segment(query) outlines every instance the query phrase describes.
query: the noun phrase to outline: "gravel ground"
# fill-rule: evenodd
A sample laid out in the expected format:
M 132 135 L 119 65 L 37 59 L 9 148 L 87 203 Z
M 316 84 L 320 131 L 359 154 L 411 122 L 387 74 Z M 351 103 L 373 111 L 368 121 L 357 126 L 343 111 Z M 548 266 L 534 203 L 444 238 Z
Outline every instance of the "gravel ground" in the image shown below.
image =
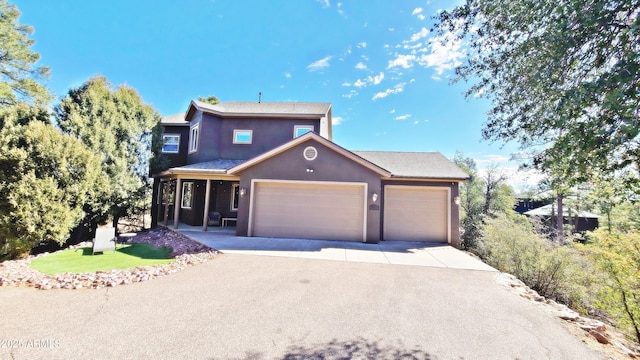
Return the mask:
M 169 247 L 173 250 L 171 255 L 176 261 L 169 264 L 139 267 L 131 269 L 116 269 L 108 271 L 100 271 L 88 273 L 65 273 L 53 275 L 44 274 L 30 267 L 31 260 L 49 254 L 45 253 L 18 260 L 0 262 L 0 286 L 24 286 L 33 287 L 44 290 L 55 289 L 80 289 L 110 287 L 149 280 L 177 272 L 191 266 L 196 265 L 213 258 L 218 253 L 206 246 L 192 240 L 182 234 L 165 229 L 156 229 L 138 234 L 134 237 L 130 238 L 129 242 L 152 244 L 159 247 Z M 73 246 L 72 248 L 91 246 L 90 241 Z

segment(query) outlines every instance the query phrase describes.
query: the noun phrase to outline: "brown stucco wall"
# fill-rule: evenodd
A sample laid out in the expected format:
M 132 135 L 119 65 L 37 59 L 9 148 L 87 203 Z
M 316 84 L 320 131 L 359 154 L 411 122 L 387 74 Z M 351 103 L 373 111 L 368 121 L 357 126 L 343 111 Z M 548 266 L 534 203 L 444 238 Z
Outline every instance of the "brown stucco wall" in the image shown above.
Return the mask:
M 300 120 L 286 119 L 230 118 L 221 118 L 213 115 L 196 112 L 190 125 L 200 124 L 200 135 L 198 151 L 188 155 L 188 164 L 209 161 L 215 159 L 249 159 L 273 149 L 293 139 L 294 125 L 309 125 L 314 126 L 314 131 L 319 132 L 320 119 L 304 119 Z M 233 144 L 233 132 L 235 130 L 252 130 L 252 144 Z
M 240 199 L 238 215 L 237 236 L 247 236 L 248 230 L 250 193 L 252 179 L 258 179 L 346 182 L 368 183 L 367 197 L 369 205 L 373 205 L 370 195 L 374 193 L 381 194 L 381 186 L 380 175 L 347 158 L 317 142 L 311 139 L 241 172 L 240 187 L 247 189 L 247 195 Z M 381 216 L 380 211 L 368 207 L 367 212 L 366 242 L 376 243 L 380 241 L 380 226 Z M 310 162 L 303 157 L 303 150 L 308 146 L 314 146 L 318 152 L 318 157 Z M 307 172 L 307 168 L 313 168 L 313 172 Z

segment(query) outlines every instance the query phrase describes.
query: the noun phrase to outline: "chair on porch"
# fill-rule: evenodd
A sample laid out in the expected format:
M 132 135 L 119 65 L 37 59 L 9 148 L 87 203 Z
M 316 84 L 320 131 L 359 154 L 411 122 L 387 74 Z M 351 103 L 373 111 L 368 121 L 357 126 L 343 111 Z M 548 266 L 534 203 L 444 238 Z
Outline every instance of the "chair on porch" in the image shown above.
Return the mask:
M 208 225 L 211 226 L 220 226 L 221 224 L 221 214 L 218 212 L 210 212 L 208 216 Z

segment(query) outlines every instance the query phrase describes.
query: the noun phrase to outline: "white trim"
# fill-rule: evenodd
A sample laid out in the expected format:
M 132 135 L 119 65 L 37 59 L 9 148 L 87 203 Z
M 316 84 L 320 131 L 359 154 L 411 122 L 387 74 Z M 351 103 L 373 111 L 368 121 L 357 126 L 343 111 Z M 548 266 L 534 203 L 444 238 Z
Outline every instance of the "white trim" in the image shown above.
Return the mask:
M 237 129 L 233 129 L 233 144 L 252 144 L 252 139 L 253 137 L 252 130 Z M 249 141 L 241 141 L 237 139 L 237 134 L 248 133 L 249 137 Z
M 189 149 L 188 153 L 193 153 L 198 151 L 199 143 L 199 137 L 200 133 L 199 129 L 200 125 L 199 123 L 190 127 L 189 138 Z M 194 139 L 194 130 L 196 134 Z
M 181 138 L 180 134 L 170 133 L 163 133 L 162 136 L 162 147 L 161 152 L 164 153 L 174 154 L 179 153 L 180 147 L 180 142 Z M 164 150 L 165 142 L 165 137 L 176 137 L 178 138 L 176 151 L 166 151 Z
M 386 202 L 387 196 L 387 192 L 388 188 L 403 189 L 419 189 L 430 190 L 447 191 L 447 243 L 451 244 L 451 189 L 450 187 L 436 186 L 422 186 L 400 185 L 384 185 L 384 198 Z M 381 219 L 383 223 L 383 227 L 387 225 L 384 222 L 385 218 L 384 215 Z M 384 238 L 384 228 L 382 232 Z M 382 240 L 387 240 L 383 238 Z
M 315 160 L 318 156 L 318 149 L 313 146 L 307 146 L 303 151 L 303 156 L 307 161 L 311 161 Z M 310 151 L 308 150 L 313 150 L 314 154 L 312 157 L 307 157 L 307 151 Z
M 239 191 L 239 188 L 240 184 L 238 183 L 233 183 L 232 186 L 230 208 L 231 211 L 238 211 L 238 207 L 234 208 L 234 199 L 236 198 L 235 193 L 237 187 L 238 191 Z M 239 204 L 239 198 L 238 199 L 238 206 Z M 238 196 L 239 196 L 239 192 L 238 194 Z
M 267 179 L 252 179 L 251 184 L 251 191 L 249 201 L 249 214 L 247 234 L 249 237 L 253 236 L 254 201 L 255 188 L 257 182 L 266 183 L 278 183 L 293 184 L 312 185 L 314 184 L 319 185 L 342 186 L 363 187 L 363 213 L 362 236 L 362 242 L 366 242 L 368 213 L 368 183 L 364 182 L 347 182 L 325 181 L 307 181 L 289 180 Z
M 182 182 L 181 196 L 181 200 L 180 204 L 182 209 L 191 209 L 193 205 L 194 182 L 190 181 L 186 182 Z M 184 203 L 186 197 L 185 196 L 185 188 L 190 188 L 188 200 L 189 200 L 189 203 L 186 207 Z
M 294 125 L 293 139 L 304 135 L 308 132 L 313 132 L 315 128 L 314 127 L 313 125 Z M 298 130 L 304 130 L 308 130 L 306 133 L 298 134 Z

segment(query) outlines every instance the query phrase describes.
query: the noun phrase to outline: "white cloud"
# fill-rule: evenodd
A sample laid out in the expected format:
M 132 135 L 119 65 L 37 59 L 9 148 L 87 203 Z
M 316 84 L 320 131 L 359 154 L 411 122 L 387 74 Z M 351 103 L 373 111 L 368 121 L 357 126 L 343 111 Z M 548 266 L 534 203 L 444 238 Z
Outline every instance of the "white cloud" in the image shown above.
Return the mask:
M 387 68 L 391 68 L 400 66 L 401 67 L 407 69 L 413 66 L 412 62 L 416 60 L 416 56 L 414 55 L 403 55 L 399 54 L 401 55 L 397 55 L 395 59 L 389 61 Z
M 429 31 L 427 28 L 423 27 L 420 31 L 412 35 L 409 41 L 410 42 L 415 42 L 421 39 L 426 37 L 429 33 Z
M 332 118 L 332 125 L 338 125 L 344 121 L 345 119 L 341 117 L 337 116 L 333 117 Z
M 417 119 L 416 121 L 413 122 L 414 125 L 416 125 L 420 123 Z
M 418 13 L 417 18 L 422 21 L 425 20 L 426 17 L 422 14 L 419 14 Z
M 344 87 L 348 87 L 352 86 L 352 84 L 348 82 L 345 82 L 340 85 Z
M 359 79 L 354 82 L 353 86 L 360 88 L 365 87 L 367 86 L 367 82 L 360 79 Z
M 327 8 L 325 7 L 330 7 L 330 0 L 318 0 L 316 1 L 320 3 L 324 6 L 323 7 Z
M 367 68 L 367 67 L 364 63 L 360 62 L 357 64 L 356 64 L 355 68 L 361 70 L 366 70 Z
M 342 97 L 349 99 L 353 97 L 358 95 L 358 92 L 355 90 L 351 90 L 349 93 L 345 94 L 342 95 Z
M 388 31 L 392 32 L 395 31 L 395 28 L 391 27 L 387 29 L 389 30 Z
M 406 114 L 404 115 L 403 115 L 395 117 L 395 120 L 401 120 L 399 121 L 405 120 L 411 117 L 411 114 Z
M 392 114 L 396 112 L 396 111 L 397 110 L 393 109 L 388 113 Z
M 292 74 L 288 72 L 285 72 L 284 75 L 286 78 L 291 78 L 292 76 Z
M 422 13 L 423 9 L 424 8 L 417 7 L 419 8 L 415 8 L 412 13 L 412 15 L 414 15 Z
M 368 78 L 371 83 L 372 81 L 374 85 L 378 85 L 384 78 L 384 73 L 382 72 L 381 71 L 378 75 L 373 77 L 373 79 L 370 75 Z
M 437 75 L 442 75 L 446 70 L 450 70 L 457 66 L 461 65 L 461 59 L 467 56 L 463 48 L 462 50 L 462 42 L 451 33 L 435 37 L 429 40 L 429 44 L 430 54 L 423 54 L 416 60 L 420 65 L 426 68 L 434 68 Z
M 357 44 L 357 47 L 360 48 L 365 48 L 367 47 L 367 43 L 365 42 L 361 42 Z
M 328 56 L 324 58 L 316 61 L 307 66 L 308 70 L 313 72 L 316 71 L 321 70 L 330 66 L 329 62 L 332 58 L 332 56 Z
M 405 82 L 393 86 L 395 87 L 388 89 L 387 89 L 383 92 L 379 92 L 375 94 L 372 98 L 372 100 L 376 101 L 375 100 L 387 97 L 388 95 L 400 93 L 404 91 L 404 87 L 407 86 Z

